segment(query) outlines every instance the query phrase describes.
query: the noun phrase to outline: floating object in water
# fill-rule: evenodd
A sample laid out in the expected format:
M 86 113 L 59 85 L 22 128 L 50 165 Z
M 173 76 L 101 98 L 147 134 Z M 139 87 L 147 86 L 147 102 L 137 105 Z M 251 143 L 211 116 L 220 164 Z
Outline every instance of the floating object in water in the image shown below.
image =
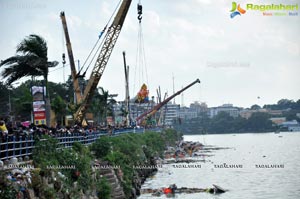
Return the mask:
M 185 187 L 177 188 L 176 185 L 170 185 L 169 187 L 158 189 L 142 189 L 141 192 L 143 194 L 147 194 L 152 193 L 152 196 L 158 196 L 158 197 L 164 194 L 168 197 L 169 196 L 174 196 L 175 194 L 186 193 L 184 194 L 189 194 L 196 193 L 205 192 L 213 194 L 219 194 L 224 193 L 228 191 L 217 185 L 214 185 L 213 183 L 213 187 L 204 189 L 202 188 L 189 188 Z

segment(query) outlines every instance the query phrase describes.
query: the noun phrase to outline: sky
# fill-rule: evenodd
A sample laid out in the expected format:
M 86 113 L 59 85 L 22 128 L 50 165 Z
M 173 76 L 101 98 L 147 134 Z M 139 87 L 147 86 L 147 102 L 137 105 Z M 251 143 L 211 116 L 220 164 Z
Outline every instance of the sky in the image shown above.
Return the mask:
M 261 11 L 247 10 L 245 14 L 230 19 L 232 0 L 140 0 L 143 7 L 142 29 L 145 54 L 145 67 L 137 65 L 138 23 L 136 5 L 139 0 L 133 0 L 120 35 L 103 75 L 98 85 L 112 93 L 119 93 L 117 100 L 123 100 L 125 96 L 125 82 L 122 52 L 126 50 L 126 57 L 130 70 L 130 96 L 134 96 L 143 82 L 147 83 L 150 91 L 150 96 L 156 96 L 156 90 L 160 85 L 162 93 L 167 92 L 170 96 L 173 92 L 173 76 L 175 92 L 199 78 L 201 83 L 194 86 L 184 92 L 183 96 L 176 97 L 176 103 L 187 105 L 195 101 L 206 102 L 209 107 L 230 103 L 239 107 L 249 107 L 254 104 L 272 104 L 284 98 L 295 100 L 300 99 L 300 11 L 293 11 L 299 16 L 264 16 Z M 61 0 L 0 0 L 0 21 L 1 27 L 0 48 L 0 59 L 3 60 L 14 55 L 17 44 L 25 37 L 31 34 L 38 34 L 45 38 L 48 44 L 48 59 L 61 62 L 56 68 L 50 69 L 49 81 L 62 82 L 70 75 L 70 69 L 68 65 L 62 68 L 62 52 L 67 54 L 61 22 L 59 15 L 61 11 L 65 12 L 75 60 L 79 60 L 82 65 L 98 38 L 99 33 L 104 27 L 120 0 L 91 0 L 87 1 Z M 236 3 L 245 9 L 247 3 L 262 4 L 300 4 L 300 0 L 254 0 L 250 1 L 240 0 Z M 139 77 L 143 67 L 146 78 Z M 89 78 L 92 65 L 86 74 Z

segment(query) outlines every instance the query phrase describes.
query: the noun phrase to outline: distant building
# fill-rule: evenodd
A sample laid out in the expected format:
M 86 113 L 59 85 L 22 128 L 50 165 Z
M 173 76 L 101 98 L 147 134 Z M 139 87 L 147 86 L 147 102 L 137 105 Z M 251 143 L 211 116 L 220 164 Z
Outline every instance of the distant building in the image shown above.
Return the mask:
M 286 118 L 284 117 L 273 117 L 275 118 L 270 118 L 270 119 L 273 123 L 277 125 L 281 125 L 282 123 L 286 122 Z
M 169 103 L 164 106 L 166 106 L 165 111 L 165 124 L 168 125 L 172 125 L 174 120 L 177 120 L 179 117 L 180 106 L 179 104 L 175 104 Z
M 300 124 L 296 121 L 298 120 L 291 120 L 293 121 L 288 121 L 284 122 L 279 126 L 287 128 L 289 131 L 300 131 Z
M 233 105 L 231 104 L 223 104 L 222 106 L 214 107 L 209 108 L 209 117 L 212 118 L 219 114 L 221 112 L 225 112 L 229 114 L 229 115 L 233 117 L 237 117 L 239 116 L 239 112 L 240 112 L 238 107 L 233 107 Z
M 198 101 L 194 101 L 196 102 L 190 104 L 190 109 L 198 113 L 202 112 L 201 111 L 201 105 Z M 183 108 L 182 106 L 181 108 Z
M 192 119 L 197 117 L 198 114 L 196 110 L 191 108 L 185 107 L 180 107 L 179 114 L 179 118 L 186 120 Z
M 259 113 L 257 112 L 263 113 L 267 113 L 273 116 L 278 116 L 282 115 L 283 110 L 282 112 L 282 110 L 278 110 L 262 109 L 253 110 L 247 109 L 243 109 L 245 110 L 241 110 L 239 114 L 242 117 L 246 119 L 249 119 L 252 115 L 254 113 Z
M 197 113 L 199 116 L 199 114 L 204 112 L 208 112 L 208 107 L 206 103 L 204 102 L 201 103 L 197 101 L 194 101 L 196 102 L 190 104 L 190 110 Z
M 242 118 L 249 119 L 252 115 L 254 112 L 258 112 L 255 110 L 243 109 L 245 110 L 241 110 L 239 114 Z
M 281 110 L 273 110 L 267 109 L 266 112 L 271 115 L 275 116 L 278 115 L 276 116 L 281 115 L 282 115 L 283 111 Z

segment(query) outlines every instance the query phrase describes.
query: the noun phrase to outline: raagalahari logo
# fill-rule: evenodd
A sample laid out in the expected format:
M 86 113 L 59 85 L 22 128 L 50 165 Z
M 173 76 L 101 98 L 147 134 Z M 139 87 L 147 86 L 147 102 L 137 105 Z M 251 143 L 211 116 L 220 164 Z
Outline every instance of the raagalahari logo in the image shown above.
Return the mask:
M 230 17 L 233 18 L 238 15 L 245 14 L 246 12 L 247 11 L 240 7 L 240 4 L 238 4 L 238 6 L 236 2 L 232 2 L 232 9 L 229 11 L 231 12 Z
M 229 11 L 231 12 L 230 17 L 233 18 L 238 15 L 245 14 L 247 9 L 247 11 L 256 11 L 261 12 L 263 16 L 298 16 L 298 12 L 299 8 L 298 9 L 298 4 L 281 4 L 283 3 L 277 4 L 254 4 L 250 3 L 246 4 L 246 8 L 245 9 L 241 8 L 240 4 L 235 3 L 237 2 L 232 2 L 232 9 Z

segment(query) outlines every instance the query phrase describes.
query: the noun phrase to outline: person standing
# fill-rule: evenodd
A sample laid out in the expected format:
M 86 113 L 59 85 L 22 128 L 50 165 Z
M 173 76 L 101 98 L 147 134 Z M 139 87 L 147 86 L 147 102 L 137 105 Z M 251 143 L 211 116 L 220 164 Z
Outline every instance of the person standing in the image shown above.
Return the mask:
M 1 131 L 3 136 L 4 136 L 8 134 L 8 130 L 7 129 L 4 121 L 2 120 L 0 120 L 0 131 Z

